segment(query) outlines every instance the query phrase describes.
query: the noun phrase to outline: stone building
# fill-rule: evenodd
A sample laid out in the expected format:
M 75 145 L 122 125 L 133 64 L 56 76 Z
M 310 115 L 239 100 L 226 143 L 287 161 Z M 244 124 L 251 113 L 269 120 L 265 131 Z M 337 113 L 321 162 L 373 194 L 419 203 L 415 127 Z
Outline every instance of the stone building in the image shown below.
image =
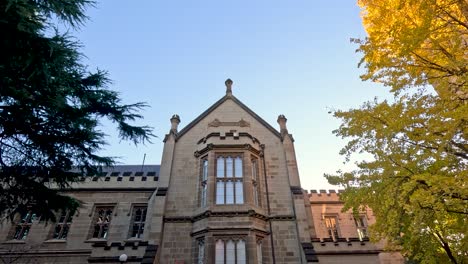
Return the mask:
M 232 80 L 226 82 L 226 94 L 184 128 L 179 130 L 180 117 L 175 114 L 171 119 L 171 129 L 165 137 L 161 165 L 129 166 L 117 166 L 105 169 L 103 175 L 88 177 L 64 192 L 82 201 L 82 206 L 73 217 L 65 212 L 59 213 L 58 222 L 45 224 L 34 213 L 34 208 L 27 214 L 16 217 L 14 223 L 5 223 L 0 226 L 0 259 L 7 263 L 124 263 L 250 263 L 339 263 L 345 257 L 348 263 L 400 263 L 398 256 L 382 252 L 382 245 L 368 243 L 366 226 L 373 221 L 371 212 L 363 213 L 357 220 L 350 213 L 340 213 L 342 205 L 336 192 L 307 192 L 301 188 L 292 135 L 288 131 L 284 115 L 278 117 L 279 130 L 275 129 L 235 97 L 232 93 Z
M 393 264 L 404 263 L 404 260 L 398 252 L 383 252 L 384 243 L 370 243 L 368 236 L 368 226 L 374 223 L 375 219 L 371 209 L 367 208 L 366 211 L 361 211 L 357 217 L 350 211 L 346 212 L 342 212 L 343 202 L 339 200 L 339 193 L 334 190 L 319 190 L 321 191 L 312 190 L 308 195 L 316 234 L 312 241 L 314 252 L 320 263 L 342 263 L 345 258 L 347 263 L 370 263 Z

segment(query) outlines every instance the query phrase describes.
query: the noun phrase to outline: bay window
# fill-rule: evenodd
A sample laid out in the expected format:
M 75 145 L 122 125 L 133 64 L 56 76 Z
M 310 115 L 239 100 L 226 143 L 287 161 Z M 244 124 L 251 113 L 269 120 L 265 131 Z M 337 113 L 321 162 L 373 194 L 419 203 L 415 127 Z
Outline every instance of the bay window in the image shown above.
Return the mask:
M 241 239 L 240 240 L 228 239 L 219 239 L 216 241 L 215 258 L 215 264 L 243 264 L 247 263 L 246 260 L 246 252 L 245 241 Z
M 237 154 L 238 155 L 221 155 L 217 157 L 216 164 L 216 204 L 244 204 L 243 189 L 243 161 L 241 155 Z
M 201 207 L 205 207 L 207 202 L 207 190 L 208 170 L 208 161 L 205 157 L 202 161 L 202 167 L 200 183 L 200 205 Z
M 251 160 L 252 174 L 252 179 L 253 199 L 254 205 L 259 206 L 260 206 L 260 187 L 259 182 L 258 165 L 258 161 L 257 159 L 253 159 Z

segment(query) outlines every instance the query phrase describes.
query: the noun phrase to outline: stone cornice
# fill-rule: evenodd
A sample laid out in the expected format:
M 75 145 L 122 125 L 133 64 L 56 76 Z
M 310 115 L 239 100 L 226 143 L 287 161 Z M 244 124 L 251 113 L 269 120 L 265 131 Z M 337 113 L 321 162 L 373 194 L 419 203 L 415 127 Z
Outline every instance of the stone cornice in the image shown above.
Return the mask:
M 241 236 L 245 235 L 245 236 L 250 232 L 255 232 L 266 236 L 270 234 L 270 232 L 261 229 L 244 227 L 240 228 L 233 227 L 231 228 L 207 228 L 196 231 L 191 233 L 192 237 L 201 235 L 207 233 L 220 233 L 219 236 L 226 236 L 226 233 L 235 233 L 235 236 Z M 215 237 L 218 234 L 214 234 Z
M 227 150 L 246 150 L 260 156 L 262 152 L 254 147 L 250 144 L 208 144 L 206 147 L 200 150 L 194 152 L 194 156 L 198 158 L 199 157 L 203 155 L 212 150 L 226 149 Z
M 225 140 L 228 137 L 233 137 L 234 139 L 238 139 L 241 137 L 246 137 L 251 139 L 252 141 L 252 143 L 256 143 L 260 144 L 259 140 L 250 134 L 246 132 L 240 132 L 237 134 L 232 133 L 234 132 L 228 132 L 223 135 L 222 136 L 220 132 L 212 132 L 207 135 L 199 140 L 197 143 L 198 144 L 205 144 L 209 138 L 213 137 L 217 137 L 221 139 L 221 140 Z
M 258 213 L 254 210 L 240 211 L 217 211 L 219 212 L 208 210 L 200 214 L 193 216 L 180 216 L 164 217 L 164 222 L 177 223 L 191 223 L 199 221 L 206 218 L 213 217 L 251 217 L 265 221 L 295 221 L 296 218 L 292 215 L 282 215 L 268 216 Z

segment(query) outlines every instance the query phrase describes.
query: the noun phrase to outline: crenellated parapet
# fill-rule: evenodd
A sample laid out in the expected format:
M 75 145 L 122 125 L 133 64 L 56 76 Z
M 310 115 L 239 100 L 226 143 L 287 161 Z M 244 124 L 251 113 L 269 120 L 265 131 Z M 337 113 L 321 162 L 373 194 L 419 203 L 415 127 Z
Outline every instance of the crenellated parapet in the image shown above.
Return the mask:
M 308 196 L 317 236 L 313 238 L 314 247 L 323 254 L 339 254 L 336 252 L 365 252 L 375 254 L 381 251 L 383 246 L 370 243 L 368 237 L 368 226 L 376 220 L 371 210 L 367 208 L 357 214 L 353 214 L 352 210 L 342 211 L 344 203 L 340 198 L 340 194 L 345 190 L 323 190 L 312 190 L 308 192 Z
M 61 188 L 62 191 L 82 191 L 103 190 L 112 191 L 126 189 L 134 189 L 148 190 L 155 189 L 159 186 L 160 172 L 160 165 L 116 165 L 111 167 L 103 167 L 101 171 L 96 174 L 92 175 L 81 176 L 77 181 L 70 184 L 69 188 Z M 59 187 L 54 183 L 49 183 L 49 187 L 53 189 L 58 189 Z M 79 173 L 78 169 L 71 171 Z
M 336 190 L 332 189 L 328 190 L 320 189 L 322 190 L 312 190 L 308 192 L 309 200 L 311 203 L 324 202 L 339 202 L 341 203 L 340 197 L 340 193 L 341 193 L 345 190 Z

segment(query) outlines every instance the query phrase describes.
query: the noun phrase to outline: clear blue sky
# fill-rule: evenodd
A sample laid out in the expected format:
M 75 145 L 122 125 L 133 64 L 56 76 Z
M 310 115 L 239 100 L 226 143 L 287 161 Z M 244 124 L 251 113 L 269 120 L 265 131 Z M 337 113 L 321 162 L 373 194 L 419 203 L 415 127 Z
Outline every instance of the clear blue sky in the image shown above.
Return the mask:
M 107 0 L 98 2 L 95 8 L 91 8 L 86 12 L 91 19 L 77 32 L 73 33 L 83 44 L 82 50 L 91 69 L 100 68 L 108 71 L 113 82 L 111 88 L 120 92 L 125 103 L 145 101 L 152 107 L 143 112 L 144 119 L 141 123 L 155 127 L 154 133 L 158 136 L 152 144 L 136 147 L 129 142 L 120 142 L 115 131 L 105 124 L 105 131 L 109 136 L 105 154 L 120 157 L 120 162 L 126 164 L 141 164 L 145 152 L 147 164 L 159 164 L 163 145 L 162 140 L 170 127 L 169 118 L 176 113 L 181 116 L 180 129 L 225 94 L 224 80 L 230 78 L 234 81 L 233 94 L 276 128 L 277 115 L 284 114 L 288 119 L 288 128 L 295 138 L 296 151 L 302 184 L 304 189 L 336 188 L 328 185 L 322 174 L 350 167 L 343 165 L 344 158 L 337 154 L 345 142 L 331 134 L 340 124 L 328 113 L 329 109 L 345 109 L 358 106 L 376 96 L 383 96 L 388 90 L 375 84 L 360 81 L 359 75 L 362 70 L 357 68 L 360 55 L 355 53 L 356 45 L 349 42 L 351 38 L 362 38 L 366 36 L 361 24 L 359 9 L 354 1 L 333 0 L 251 1 L 127 1 Z

